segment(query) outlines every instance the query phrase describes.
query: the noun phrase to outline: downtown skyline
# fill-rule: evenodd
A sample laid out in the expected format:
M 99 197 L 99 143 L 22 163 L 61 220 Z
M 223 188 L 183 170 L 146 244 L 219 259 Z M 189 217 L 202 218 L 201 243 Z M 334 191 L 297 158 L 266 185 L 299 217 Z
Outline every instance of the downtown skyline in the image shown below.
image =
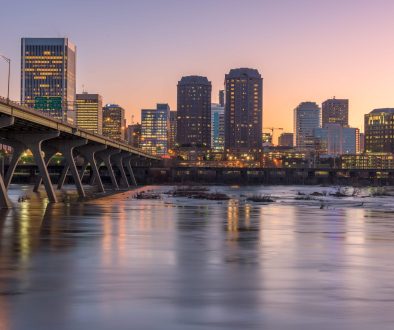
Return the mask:
M 22 14 L 13 18 L 13 30 L 3 34 L 0 52 L 12 59 L 11 98 L 19 101 L 20 37 L 37 37 L 66 36 L 77 45 L 77 93 L 82 92 L 82 84 L 88 92 L 102 94 L 105 103 L 117 103 L 125 108 L 128 121 L 133 114 L 136 121 L 140 121 L 140 109 L 153 107 L 157 103 L 168 103 L 172 109 L 176 109 L 176 83 L 184 75 L 202 75 L 212 81 L 212 101 L 217 103 L 217 91 L 223 89 L 224 74 L 234 67 L 252 67 L 259 70 L 265 80 L 264 103 L 264 126 L 283 127 L 287 131 L 292 131 L 292 111 L 301 101 L 321 102 L 334 96 L 349 99 L 349 125 L 363 129 L 363 115 L 376 108 L 393 106 L 394 100 L 391 89 L 394 84 L 394 65 L 388 59 L 394 54 L 394 48 L 386 33 L 394 25 L 389 19 L 394 11 L 394 5 L 383 1 L 373 2 L 348 0 L 339 5 L 298 1 L 296 5 L 284 0 L 280 5 L 270 1 L 249 1 L 246 6 L 233 1 L 201 2 L 199 7 L 193 3 L 185 4 L 180 1 L 168 1 L 165 6 L 157 1 L 151 1 L 147 4 L 127 3 L 119 1 L 112 5 L 104 1 L 94 2 L 89 21 L 84 20 L 83 12 L 92 2 L 77 5 L 76 1 L 59 1 L 57 7 L 49 6 L 47 1 L 42 1 L 38 4 L 23 4 L 33 13 L 46 13 L 48 19 L 37 24 L 34 19 L 35 15 Z M 246 26 L 246 15 L 241 15 L 239 24 L 230 34 L 226 32 L 226 15 L 233 14 L 238 11 L 256 18 Z M 6 95 L 6 63 L 0 63 L 0 95 Z M 167 19 L 165 23 L 154 22 L 148 26 L 144 23 L 160 18 L 160 14 Z M 7 17 L 0 23 L 1 31 L 7 31 L 6 26 L 11 23 Z M 74 12 L 75 19 L 67 21 L 67 16 Z M 187 32 L 180 28 L 189 21 Z M 174 8 L 179 9 L 182 15 L 174 15 Z M 104 24 L 108 21 L 115 20 L 115 25 Z M 10 4 L 15 10 L 20 9 L 17 4 Z M 57 11 L 62 11 L 66 15 L 56 16 Z M 366 19 L 374 24 L 362 25 Z M 200 19 L 204 21 L 204 27 L 198 24 Z M 205 12 L 201 7 L 202 2 L 206 5 Z M 335 23 L 330 16 L 335 14 Z

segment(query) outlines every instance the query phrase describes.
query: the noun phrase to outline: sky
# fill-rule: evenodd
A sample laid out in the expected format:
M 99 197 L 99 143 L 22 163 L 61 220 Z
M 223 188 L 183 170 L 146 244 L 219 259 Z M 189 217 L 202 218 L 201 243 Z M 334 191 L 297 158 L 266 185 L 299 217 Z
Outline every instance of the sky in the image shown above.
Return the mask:
M 20 37 L 68 37 L 77 47 L 77 92 L 82 92 L 82 85 L 89 92 L 102 94 L 105 103 L 117 103 L 125 108 L 128 122 L 140 120 L 140 108 L 154 108 L 156 103 L 169 103 L 171 109 L 176 109 L 176 84 L 183 75 L 204 75 L 213 83 L 212 101 L 216 103 L 218 91 L 223 88 L 224 76 L 231 68 L 249 67 L 258 69 L 264 78 L 263 105 L 264 127 L 280 127 L 289 132 L 293 127 L 293 109 L 302 101 L 322 102 L 331 97 L 350 99 L 350 125 L 363 129 L 363 115 L 377 107 L 394 107 L 394 1 L 389 0 L 214 0 L 30 0 L 4 1 L 0 24 L 0 53 L 12 58 L 11 99 L 20 100 Z M 6 95 L 7 65 L 0 61 L 0 95 Z

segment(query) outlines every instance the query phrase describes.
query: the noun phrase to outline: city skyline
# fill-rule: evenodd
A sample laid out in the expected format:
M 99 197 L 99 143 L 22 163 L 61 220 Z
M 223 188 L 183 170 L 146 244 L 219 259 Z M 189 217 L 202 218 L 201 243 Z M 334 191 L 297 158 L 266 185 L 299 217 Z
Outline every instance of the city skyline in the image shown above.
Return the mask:
M 280 126 L 291 132 L 292 121 L 289 115 L 301 101 L 312 101 L 320 104 L 325 100 L 334 96 L 349 99 L 349 125 L 363 130 L 363 115 L 376 108 L 394 106 L 394 98 L 390 90 L 394 82 L 394 65 L 388 60 L 394 52 L 385 32 L 393 27 L 390 17 L 394 10 L 394 5 L 382 0 L 372 3 L 365 1 L 343 1 L 341 5 L 308 1 L 283 1 L 279 4 L 269 1 L 249 1 L 247 6 L 231 1 L 205 2 L 206 6 L 178 1 L 139 3 L 118 2 L 114 5 L 103 1 L 96 1 L 93 7 L 89 2 L 61 1 L 56 7 L 49 6 L 47 1 L 31 4 L 24 4 L 24 13 L 12 18 L 5 17 L 0 24 L 2 32 L 12 23 L 14 29 L 2 37 L 1 52 L 12 59 L 11 99 L 19 100 L 19 89 L 20 37 L 67 37 L 78 46 L 77 75 L 77 93 L 82 92 L 82 84 L 88 92 L 102 94 L 105 103 L 118 103 L 123 105 L 128 119 L 134 114 L 135 121 L 140 121 L 140 109 L 149 108 L 160 102 L 168 103 L 171 108 L 176 108 L 176 83 L 184 75 L 205 75 L 212 83 L 213 102 L 217 102 L 218 90 L 223 89 L 224 74 L 234 67 L 253 67 L 260 71 L 266 82 L 264 105 L 264 121 L 267 126 Z M 226 16 L 240 12 L 247 15 L 240 15 L 241 25 L 231 36 L 225 33 Z M 6 95 L 6 64 L 0 64 L 0 94 Z M 168 23 L 143 24 L 145 20 L 153 21 L 162 15 L 168 18 Z M 10 9 L 21 10 L 19 3 L 9 3 Z M 86 21 L 84 13 L 88 6 L 91 14 L 90 20 Z M 46 21 L 37 23 L 37 14 L 45 15 Z M 101 24 L 103 20 L 113 19 L 116 24 Z M 189 22 L 187 31 L 183 31 L 178 27 Z M 142 78 L 154 74 L 156 79 L 148 81 Z M 202 18 L 206 24 L 202 27 L 197 24 Z M 217 52 L 203 51 L 217 47 Z M 175 7 L 180 11 L 184 15 L 176 15 Z M 233 44 L 236 39 L 239 45 L 234 49 Z M 68 20 L 72 12 L 75 19 Z M 335 25 L 331 19 L 335 13 Z M 187 32 L 194 38 L 187 38 Z M 365 26 L 366 19 L 371 23 Z M 65 13 L 59 17 L 58 12 Z M 96 35 L 101 38 L 91 38 Z

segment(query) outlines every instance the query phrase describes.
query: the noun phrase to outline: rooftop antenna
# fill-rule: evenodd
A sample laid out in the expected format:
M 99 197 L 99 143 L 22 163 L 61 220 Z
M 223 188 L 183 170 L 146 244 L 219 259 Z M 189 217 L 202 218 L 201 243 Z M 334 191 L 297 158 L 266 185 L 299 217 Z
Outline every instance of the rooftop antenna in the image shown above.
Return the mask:
M 133 126 L 134 122 L 134 115 L 132 115 L 131 118 L 131 123 Z
M 85 94 L 86 93 L 85 90 L 85 86 L 86 85 L 82 84 L 82 93 Z

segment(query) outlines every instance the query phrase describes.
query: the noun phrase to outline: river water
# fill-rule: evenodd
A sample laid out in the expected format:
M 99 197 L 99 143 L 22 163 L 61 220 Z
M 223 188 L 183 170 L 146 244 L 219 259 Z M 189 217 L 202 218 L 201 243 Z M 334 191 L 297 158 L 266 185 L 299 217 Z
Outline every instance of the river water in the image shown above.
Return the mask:
M 123 193 L 83 203 L 71 201 L 48 205 L 45 199 L 31 193 L 26 186 L 21 189 L 13 187 L 10 191 L 16 208 L 0 214 L 0 330 L 11 330 L 147 329 L 195 330 L 214 329 L 394 329 L 394 197 L 370 197 L 370 188 L 355 192 L 353 197 L 337 198 L 330 196 L 318 197 L 312 200 L 294 200 L 300 193 L 333 192 L 336 188 L 314 187 L 213 187 L 209 189 L 229 194 L 233 199 L 223 202 L 176 198 L 163 194 L 161 200 L 137 200 L 132 198 L 133 192 Z M 270 194 L 276 203 L 262 204 L 244 201 L 247 194 Z M 171 187 L 147 187 L 163 193 Z M 29 199 L 17 202 L 21 195 L 30 195 Z

